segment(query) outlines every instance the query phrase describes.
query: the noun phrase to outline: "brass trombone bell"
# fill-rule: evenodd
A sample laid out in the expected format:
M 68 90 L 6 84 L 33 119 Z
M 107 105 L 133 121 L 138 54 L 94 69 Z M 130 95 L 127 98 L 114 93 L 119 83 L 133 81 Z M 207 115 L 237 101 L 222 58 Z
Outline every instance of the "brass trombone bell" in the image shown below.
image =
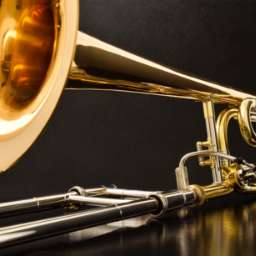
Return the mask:
M 0 228 L 0 248 L 6 247 L 49 237 L 130 218 L 150 214 L 150 218 L 158 218 L 164 216 L 175 210 L 179 210 L 180 215 L 185 216 L 187 211 L 192 207 L 201 205 L 209 199 L 227 195 L 236 190 L 243 192 L 256 192 L 256 165 L 248 162 L 229 153 L 228 140 L 228 126 L 231 119 L 236 119 L 239 124 L 242 136 L 249 145 L 256 146 L 256 97 L 243 91 L 243 87 L 235 89 L 188 75 L 166 67 L 132 54 L 78 31 L 79 4 L 78 0 L 0 0 L 0 57 L 1 61 L 0 80 L 0 171 L 7 170 L 30 146 L 38 136 L 50 117 L 68 80 L 66 89 L 75 90 L 93 90 L 116 91 L 174 97 L 198 101 L 202 103 L 206 126 L 207 140 L 197 142 L 197 150 L 184 155 L 175 170 L 177 186 L 177 191 L 147 191 L 102 187 L 91 188 L 73 187 L 66 193 L 10 202 L 0 203 L 0 216 L 5 217 L 28 213 L 32 211 L 50 210 L 57 207 L 63 207 L 76 211 L 64 215 L 36 220 Z M 198 158 L 200 166 L 211 166 L 212 183 L 208 185 L 190 184 L 188 162 L 193 158 Z M 228 106 L 215 118 L 214 104 L 224 104 Z M 90 205 L 89 209 L 82 208 Z
M 2 0 L 0 7 L 0 53 L 1 63 L 0 80 L 1 84 L 0 93 L 0 170 L 6 170 L 28 149 L 40 133 L 50 117 L 66 84 L 66 80 L 69 78 L 67 89 L 121 91 L 175 97 L 196 100 L 202 102 L 211 101 L 215 103 L 223 103 L 238 109 L 243 101 L 239 119 L 241 130 L 248 143 L 252 145 L 256 144 L 256 138 L 252 123 L 254 119 L 255 96 L 224 86 L 187 75 L 142 58 L 105 43 L 78 31 L 79 9 L 79 0 L 24 0 L 20 1 L 8 0 Z
M 0 7 L 0 48 L 1 68 L 0 79 L 1 83 L 0 96 L 0 153 L 2 156 L 0 162 L 0 170 L 5 170 L 17 160 L 31 145 L 44 127 L 52 113 L 63 90 L 68 74 L 73 57 L 78 25 L 78 1 L 26 0 L 19 1 L 9 0 L 2 0 Z

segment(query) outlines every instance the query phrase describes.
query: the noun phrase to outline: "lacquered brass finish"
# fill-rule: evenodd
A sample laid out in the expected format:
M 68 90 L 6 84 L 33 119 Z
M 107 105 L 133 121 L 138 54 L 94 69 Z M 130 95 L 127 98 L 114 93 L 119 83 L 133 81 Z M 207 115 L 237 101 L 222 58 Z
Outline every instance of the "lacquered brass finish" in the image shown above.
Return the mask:
M 46 0 L 23 0 L 19 1 L 11 0 L 2 0 L 0 7 L 0 58 L 1 62 L 0 81 L 0 153 L 1 157 L 0 162 L 0 170 L 3 171 L 8 169 L 31 145 L 38 136 L 52 113 L 63 90 L 68 74 L 74 53 L 74 46 L 76 39 L 78 24 L 78 3 L 76 0 L 72 1 Z
M 229 154 L 228 135 L 228 130 L 229 124 L 232 119 L 236 119 L 237 120 L 239 113 L 238 109 L 234 108 L 230 108 L 232 109 L 227 109 L 221 112 L 219 115 L 216 125 L 217 134 L 219 149 L 222 152 Z M 223 159 L 221 162 L 221 167 L 227 167 L 230 165 L 230 161 L 226 159 Z
M 43 86 L 54 52 L 54 44 L 57 43 L 57 23 L 55 15 L 54 2 L 49 0 L 37 1 L 28 0 L 26 1 L 1 1 L 1 36 L 2 40 L 1 53 L 1 109 L 2 116 L 9 118 L 15 118 L 16 111 L 19 111 L 29 105 L 38 94 Z
M 229 154 L 228 142 L 228 127 L 231 119 L 237 120 L 243 137 L 250 146 L 256 146 L 256 131 L 254 125 L 256 121 L 256 97 L 243 91 L 243 87 L 235 89 L 195 77 L 158 64 L 125 51 L 78 31 L 79 5 L 77 0 L 1 0 L 0 5 L 0 132 L 0 171 L 5 171 L 28 149 L 40 133 L 50 117 L 64 88 L 71 90 L 93 90 L 116 91 L 154 95 L 194 100 L 202 103 L 206 125 L 207 141 L 197 142 L 197 151 L 184 155 L 176 169 L 177 190 L 172 192 L 140 191 L 101 187 L 94 189 L 73 188 L 64 194 L 0 204 L 0 214 L 16 214 L 17 212 L 61 206 L 78 210 L 76 213 L 0 228 L 0 247 L 3 247 L 56 235 L 123 219 L 148 214 L 154 218 L 159 218 L 174 210 L 200 205 L 209 199 L 226 195 L 232 192 L 236 189 L 243 192 L 256 192 L 256 166 Z M 197 157 L 201 165 L 212 167 L 212 183 L 206 186 L 190 184 L 189 171 L 186 162 L 193 157 Z M 226 108 L 215 121 L 215 104 L 223 104 Z M 80 207 L 86 205 L 101 207 L 81 212 Z
M 220 147 L 221 152 L 223 152 L 229 154 L 228 143 L 228 130 L 229 122 L 234 118 L 238 119 L 238 109 L 234 108 L 230 109 L 227 109 L 221 112 L 218 118 L 216 126 L 217 126 L 218 139 L 219 139 L 218 143 Z
M 0 119 L 7 121 L 17 120 L 28 114 L 33 112 L 39 107 L 40 101 L 44 100 L 46 94 L 49 89 L 46 82 L 47 76 L 51 76 L 51 66 L 55 61 L 55 51 L 58 46 L 58 30 L 59 22 L 55 7 L 57 2 L 49 0 L 37 1 L 30 0 L 22 1 L 5 1 L 1 1 L 0 16 L 1 61 L 0 80 L 1 89 L 0 90 Z M 41 100 L 36 102 L 35 99 L 40 95 Z
M 82 90 L 86 89 L 120 91 L 175 97 L 205 102 L 227 104 L 239 107 L 244 100 L 253 99 L 253 95 L 195 77 L 155 63 L 105 43 L 88 35 L 78 32 L 78 11 L 79 7 L 78 0 L 71 1 L 67 0 L 24 0 L 19 2 L 12 0 L 2 0 L 0 10 L 0 42 L 2 67 L 0 75 L 0 79 L 2 86 L 0 90 L 0 154 L 5 156 L 0 160 L 0 169 L 5 170 L 23 154 L 33 142 L 40 132 L 49 118 L 58 100 L 67 78 L 71 79 L 66 88 Z M 250 135 L 243 124 L 248 126 L 242 114 L 240 119 L 241 131 L 249 137 Z M 6 148 L 10 148 L 10 152 L 5 152 Z M 73 63 L 69 74 L 68 74 L 72 61 Z M 250 138 L 246 141 L 251 143 Z M 83 86 L 81 82 L 86 82 Z
M 223 103 L 232 104 L 238 106 L 242 100 L 253 97 L 252 95 L 235 90 L 225 86 L 203 80 L 177 71 L 158 64 L 130 53 L 108 44 L 86 34 L 79 32 L 76 47 L 76 54 L 69 78 L 72 80 L 87 82 L 84 86 L 80 83 L 75 85 L 71 83 L 67 86 L 74 89 L 87 89 L 122 91 L 142 93 L 160 95 L 170 97 L 177 97 L 202 101 L 211 101 L 215 103 Z
M 255 130 L 253 126 L 253 124 L 255 121 L 255 114 L 254 116 L 256 106 L 256 102 L 255 98 L 248 98 L 241 103 L 238 118 L 241 132 L 246 142 L 251 146 L 256 147 L 256 135 Z

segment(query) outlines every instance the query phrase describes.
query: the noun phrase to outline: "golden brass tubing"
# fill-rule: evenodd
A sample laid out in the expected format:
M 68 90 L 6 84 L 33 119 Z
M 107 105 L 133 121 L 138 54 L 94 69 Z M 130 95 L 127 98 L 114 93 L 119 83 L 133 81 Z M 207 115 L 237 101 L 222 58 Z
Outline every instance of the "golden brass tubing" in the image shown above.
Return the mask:
M 227 195 L 233 192 L 234 190 L 234 183 L 229 181 L 225 181 L 225 182 L 217 184 L 207 185 L 209 186 L 191 185 L 190 188 L 196 193 L 197 197 L 197 201 L 196 205 L 200 205 L 204 204 L 207 200 L 214 198 L 216 198 Z
M 0 51 L 2 67 L 0 74 L 1 87 L 0 92 L 0 171 L 7 169 L 30 147 L 48 121 L 65 86 L 65 81 L 70 79 L 66 89 L 116 91 L 184 98 L 203 102 L 208 135 L 207 142 L 198 143 L 198 150 L 184 155 L 176 169 L 177 185 L 178 190 L 173 192 L 157 192 L 104 188 L 86 189 L 75 187 L 65 194 L 0 204 L 0 213 L 13 213 L 47 206 L 72 205 L 99 205 L 104 207 L 87 210 L 75 209 L 79 212 L 6 227 L 0 229 L 0 247 L 8 246 L 74 231 L 123 219 L 149 214 L 157 218 L 166 214 L 170 211 L 200 204 L 209 199 L 226 195 L 238 187 L 242 191 L 256 191 L 256 166 L 228 154 L 228 142 L 227 131 L 230 120 L 237 117 L 242 134 L 248 144 L 256 147 L 256 134 L 252 124 L 255 120 L 256 99 L 254 95 L 242 92 L 239 88 L 233 89 L 186 74 L 145 59 L 103 42 L 84 33 L 78 32 L 79 10 L 79 0 L 28 0 L 24 1 L 2 0 L 0 6 Z M 213 184 L 206 186 L 190 185 L 186 162 L 193 157 L 202 157 L 211 160 Z M 227 104 L 233 107 L 221 113 L 216 125 L 214 111 L 214 103 Z
M 227 109 L 221 112 L 218 117 L 216 125 L 217 136 L 219 148 L 220 151 L 224 153 L 229 154 L 228 137 L 228 127 L 231 120 L 238 117 L 238 109 L 234 108 L 230 109 Z M 228 166 L 229 162 L 229 160 L 227 159 L 222 159 L 221 163 L 222 167 L 224 166 Z
M 203 189 L 206 199 L 212 199 L 210 198 L 220 197 L 232 193 L 234 189 L 233 185 L 228 183 L 229 182 L 224 182 L 221 184 L 216 184 L 203 187 Z
M 78 32 L 78 36 L 76 48 L 76 52 L 73 65 L 68 78 L 73 81 L 67 84 L 67 89 L 93 90 L 120 91 L 141 93 L 159 95 L 171 97 L 177 97 L 202 101 L 212 101 L 218 103 L 226 103 L 239 106 L 242 100 L 255 96 L 226 87 L 191 76 L 166 67 L 140 57 L 103 42 L 82 32 Z M 80 82 L 75 84 L 74 79 Z M 81 85 L 81 81 L 87 83 Z
M 208 150 L 211 150 L 217 152 L 219 151 L 219 149 L 217 137 L 215 121 L 215 112 L 214 105 L 212 101 L 205 101 L 207 102 L 203 102 L 203 107 L 204 115 L 206 126 L 207 134 Z M 216 156 L 212 156 L 214 157 L 210 157 L 210 164 L 212 171 L 213 183 L 218 183 L 222 181 L 221 173 L 220 168 L 220 159 Z
M 256 147 L 256 135 L 255 130 L 252 123 L 255 122 L 255 109 L 256 103 L 255 99 L 249 98 L 248 98 L 241 103 L 239 109 L 239 114 L 238 119 L 241 132 L 242 135 L 246 142 L 251 146 Z
M 67 89 L 117 91 L 174 97 L 196 100 L 196 101 L 228 104 L 239 108 L 241 103 L 248 99 L 255 99 L 254 95 L 242 92 L 243 88 L 239 87 L 233 89 L 216 83 L 207 81 L 175 70 L 137 56 L 133 54 L 110 45 L 88 35 L 78 31 L 79 24 L 79 0 L 45 0 L 39 1 L 31 0 L 21 1 L 7 0 L 1 1 L 0 20 L 1 55 L 2 69 L 0 73 L 0 81 L 3 85 L 0 90 L 0 171 L 5 171 L 32 145 L 51 116 L 68 79 Z M 256 141 L 256 135 L 250 129 L 248 123 L 241 119 L 241 124 L 246 124 L 242 130 L 247 139 L 249 135 L 248 131 L 254 136 L 253 140 L 249 138 L 248 142 Z

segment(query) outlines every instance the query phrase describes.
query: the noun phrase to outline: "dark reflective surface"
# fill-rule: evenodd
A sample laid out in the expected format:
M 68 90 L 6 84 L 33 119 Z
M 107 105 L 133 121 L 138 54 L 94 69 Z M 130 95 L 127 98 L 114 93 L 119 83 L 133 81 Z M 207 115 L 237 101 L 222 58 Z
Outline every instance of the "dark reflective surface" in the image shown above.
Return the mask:
M 87 255 L 178 255 L 186 256 L 189 255 L 208 255 L 212 256 L 219 255 L 254 255 L 256 232 L 254 227 L 256 222 L 256 200 L 255 196 L 244 196 L 234 195 L 228 198 L 210 202 L 204 207 L 193 211 L 188 217 L 183 220 L 177 217 L 173 216 L 165 220 L 155 221 L 137 228 L 124 228 L 118 229 L 112 226 L 104 226 L 98 229 L 92 229 L 89 233 L 85 231 L 63 236 L 9 249 L 2 250 L 0 255 L 70 255 L 74 256 Z M 100 233 L 105 235 L 97 236 Z

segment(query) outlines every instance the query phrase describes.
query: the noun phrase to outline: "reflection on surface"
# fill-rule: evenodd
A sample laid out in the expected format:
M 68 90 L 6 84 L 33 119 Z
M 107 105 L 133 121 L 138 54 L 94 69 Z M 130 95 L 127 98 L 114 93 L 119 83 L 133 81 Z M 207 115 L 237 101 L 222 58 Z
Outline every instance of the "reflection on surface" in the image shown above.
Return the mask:
M 253 251 L 255 238 L 255 231 L 254 224 L 256 220 L 256 202 L 240 209 L 232 208 L 228 208 L 221 211 L 215 211 L 205 215 L 200 213 L 195 219 L 188 220 L 184 225 L 179 227 L 175 236 L 176 238 L 177 245 L 179 245 L 179 251 L 181 255 L 191 255 L 191 250 L 198 253 L 200 255 L 211 255 L 236 255 L 237 253 L 240 255 L 246 255 L 250 252 Z
M 224 208 L 208 207 L 193 212 L 190 217 L 183 220 L 176 217 L 171 217 L 166 220 L 154 221 L 145 226 L 145 219 L 138 219 L 135 226 L 129 222 L 118 223 L 122 226 L 104 226 L 99 229 L 92 229 L 89 233 L 87 231 L 76 233 L 23 246 L 3 251 L 3 255 L 35 255 L 70 255 L 74 256 L 83 255 L 154 255 L 208 255 L 212 256 L 219 255 L 255 255 L 254 251 L 256 235 L 256 202 L 244 205 L 234 206 Z M 144 225 L 138 228 L 139 224 Z

